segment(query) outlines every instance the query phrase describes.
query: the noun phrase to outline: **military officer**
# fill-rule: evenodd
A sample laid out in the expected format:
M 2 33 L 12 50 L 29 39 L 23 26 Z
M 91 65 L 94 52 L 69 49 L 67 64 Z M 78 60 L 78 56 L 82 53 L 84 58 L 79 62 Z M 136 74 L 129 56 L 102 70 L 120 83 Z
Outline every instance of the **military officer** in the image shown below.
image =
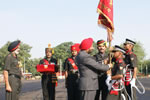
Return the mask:
M 118 90 L 121 86 L 123 82 L 122 83 L 123 75 L 123 70 L 125 67 L 125 63 L 123 59 L 123 54 L 125 53 L 125 49 L 121 48 L 121 47 L 116 45 L 113 51 L 114 53 L 114 57 L 113 62 L 115 63 L 114 66 L 111 71 L 112 71 L 111 74 L 112 74 L 111 79 L 113 83 L 112 84 L 108 84 L 108 87 L 112 87 L 107 89 L 111 89 L 110 90 L 106 98 L 106 100 L 122 100 L 121 95 L 121 93 L 125 92 L 122 90 L 118 91 L 117 88 Z M 126 98 L 125 94 L 124 95 Z
M 125 83 L 126 89 L 128 93 L 131 98 L 131 100 L 136 100 L 136 92 L 135 88 L 131 88 L 132 85 L 135 85 L 137 70 L 137 57 L 133 52 L 134 45 L 137 43 L 129 39 L 126 39 L 125 44 L 124 42 L 124 47 L 126 50 L 125 62 L 128 66 L 129 64 L 128 69 L 126 73 L 126 82 Z
M 89 38 L 85 39 L 81 42 L 80 47 L 81 51 L 79 53 L 76 57 L 76 62 L 79 69 L 79 76 L 80 74 L 79 80 L 79 84 L 80 96 L 80 100 L 94 100 L 96 95 L 96 91 L 99 89 L 98 84 L 98 75 L 97 70 L 105 71 L 110 70 L 108 69 L 112 67 L 112 64 L 106 65 L 96 62 L 96 60 L 88 53 L 91 53 L 93 49 L 93 40 L 92 38 Z
M 79 100 L 79 96 L 78 85 L 77 81 L 78 79 L 78 69 L 77 64 L 76 66 L 74 59 L 75 61 L 75 58 L 80 50 L 79 47 L 80 44 L 75 44 L 71 46 L 71 50 L 72 56 L 66 59 L 64 66 L 65 71 L 66 83 L 67 92 L 68 96 L 68 100 Z
M 107 76 L 106 72 L 99 71 L 99 77 L 98 75 L 99 85 L 99 89 L 97 91 L 95 100 L 102 100 L 106 100 L 107 95 L 108 93 L 108 89 L 105 81 L 106 81 Z M 109 59 L 108 58 L 108 54 L 106 53 L 107 45 L 106 41 L 102 40 L 98 40 L 97 42 L 97 46 L 98 52 L 96 55 L 93 56 L 95 57 L 97 62 L 104 64 L 105 60 Z M 100 98 L 100 93 L 101 95 L 101 99 Z
M 42 74 L 42 78 L 41 82 L 42 86 L 43 98 L 45 100 L 55 100 L 55 87 L 57 80 L 56 73 L 54 72 L 55 73 L 47 72 L 43 72 Z M 52 56 L 54 53 L 53 47 L 52 49 L 49 43 L 48 49 L 47 47 L 45 50 L 46 57 L 44 59 L 40 60 L 40 64 L 48 64 L 46 65 L 51 64 L 55 64 L 55 70 L 57 73 L 58 68 L 57 67 L 57 60 L 52 57 Z
M 20 49 L 20 43 L 22 43 L 18 40 L 16 41 L 15 41 L 9 44 L 11 45 L 8 46 L 8 50 L 10 53 L 6 56 L 5 60 L 4 71 L 3 70 L 5 82 L 6 94 L 6 100 L 19 100 L 19 94 L 21 90 L 21 77 L 22 75 L 21 70 L 19 66 L 17 54 L 18 56 Z

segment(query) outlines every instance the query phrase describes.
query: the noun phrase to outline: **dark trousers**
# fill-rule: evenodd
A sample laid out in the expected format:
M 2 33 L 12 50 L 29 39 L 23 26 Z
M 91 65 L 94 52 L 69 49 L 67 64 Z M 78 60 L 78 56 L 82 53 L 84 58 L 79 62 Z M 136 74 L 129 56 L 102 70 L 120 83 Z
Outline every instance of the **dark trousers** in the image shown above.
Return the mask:
M 73 86 L 68 86 L 67 88 L 68 100 L 79 100 L 79 94 L 78 87 L 76 87 L 72 85 Z
M 13 76 L 9 76 L 9 83 L 12 90 L 12 92 L 10 92 L 6 91 L 6 100 L 19 100 L 19 94 L 21 90 L 21 79 L 19 78 L 17 78 Z
M 43 97 L 44 100 L 55 100 L 55 83 L 52 83 L 52 75 L 42 75 L 42 82 L 41 80 L 42 85 Z
M 110 94 L 110 91 L 108 94 L 106 98 L 106 100 L 128 100 L 127 97 L 127 93 L 125 89 L 126 88 L 123 89 L 119 91 L 118 90 L 118 95 Z
M 66 81 L 67 92 L 68 100 L 79 100 L 79 92 L 77 80 L 79 78 L 75 75 L 73 75 L 71 76 L 69 75 Z
M 119 92 L 119 95 L 108 94 L 106 98 L 106 100 L 123 100 L 121 98 L 121 94 Z
M 101 100 L 106 100 L 106 98 L 108 94 L 108 88 L 105 81 L 107 77 L 107 75 L 105 74 L 103 75 L 99 77 L 98 76 L 99 84 L 99 89 L 97 90 L 95 100 Z M 101 99 L 100 98 L 100 93 L 101 95 Z
M 128 86 L 125 86 L 126 90 L 128 94 L 131 98 L 131 100 L 136 100 L 136 89 L 134 88 L 132 88 L 133 91 L 131 91 L 131 87 L 130 83 Z M 132 97 L 133 97 L 133 98 L 132 99 Z
M 119 94 L 117 95 L 111 94 L 109 93 L 106 98 L 106 100 L 125 100 L 123 99 L 128 100 L 127 97 L 127 95 L 124 88 L 123 90 L 119 91 L 118 90 Z M 123 95 L 123 96 L 122 97 L 122 95 Z
M 95 100 L 96 92 L 96 90 L 81 90 L 80 93 L 80 100 Z

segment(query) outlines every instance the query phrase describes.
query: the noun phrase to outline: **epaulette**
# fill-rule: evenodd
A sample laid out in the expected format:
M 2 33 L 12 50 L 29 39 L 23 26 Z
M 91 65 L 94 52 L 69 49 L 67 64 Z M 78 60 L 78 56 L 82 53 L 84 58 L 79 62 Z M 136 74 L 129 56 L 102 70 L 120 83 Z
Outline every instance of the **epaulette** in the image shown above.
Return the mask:
M 130 54 L 134 54 L 132 55 L 136 56 L 136 53 L 135 55 L 132 51 Z

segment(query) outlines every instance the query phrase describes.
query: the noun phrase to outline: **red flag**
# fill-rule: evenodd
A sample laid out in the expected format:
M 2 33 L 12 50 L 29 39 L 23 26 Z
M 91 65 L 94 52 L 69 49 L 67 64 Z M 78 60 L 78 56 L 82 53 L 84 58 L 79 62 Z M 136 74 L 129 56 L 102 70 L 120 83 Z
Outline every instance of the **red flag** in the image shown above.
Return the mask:
M 108 30 L 108 40 L 111 41 L 112 39 L 112 33 L 114 32 L 113 17 L 113 0 L 100 0 L 99 4 L 98 5 L 97 10 L 99 14 L 98 20 L 98 24 L 101 25 Z

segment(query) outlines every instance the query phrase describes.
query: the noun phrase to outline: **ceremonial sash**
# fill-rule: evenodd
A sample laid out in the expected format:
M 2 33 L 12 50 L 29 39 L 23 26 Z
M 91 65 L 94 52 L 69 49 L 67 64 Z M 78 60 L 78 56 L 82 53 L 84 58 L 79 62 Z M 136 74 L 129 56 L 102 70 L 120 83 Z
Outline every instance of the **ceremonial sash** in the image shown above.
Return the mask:
M 125 77 L 125 84 L 127 87 L 130 83 L 132 77 L 131 73 L 132 75 L 131 70 L 127 70 Z M 133 71 L 133 70 L 132 69 L 132 71 Z
M 124 82 L 127 87 L 130 83 L 132 76 L 131 70 L 132 72 L 134 71 L 128 68 L 127 69 L 127 70 L 125 74 L 125 78 Z M 133 52 L 129 51 L 128 51 L 125 53 L 129 55 L 134 54 Z
M 78 70 L 78 68 L 75 63 L 73 59 L 72 58 L 68 58 L 68 60 L 71 64 L 73 68 L 73 69 Z
M 43 59 L 44 63 L 47 65 L 50 63 L 45 59 Z

